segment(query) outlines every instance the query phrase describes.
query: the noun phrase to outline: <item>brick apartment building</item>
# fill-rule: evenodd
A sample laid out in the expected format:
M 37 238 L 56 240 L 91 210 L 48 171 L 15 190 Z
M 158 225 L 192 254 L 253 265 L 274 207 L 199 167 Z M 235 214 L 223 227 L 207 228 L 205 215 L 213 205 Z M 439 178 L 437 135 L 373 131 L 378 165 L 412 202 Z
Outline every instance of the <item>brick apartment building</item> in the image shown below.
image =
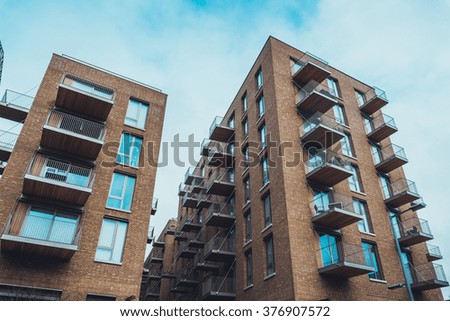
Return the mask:
M 35 98 L 7 90 L 0 104 L 0 116 L 23 125 L 19 135 L 4 130 L 0 131 L 0 232 L 0 300 L 131 300 L 139 297 L 142 270 L 150 215 L 156 211 L 152 198 L 157 167 L 147 160 L 158 157 L 167 96 L 157 89 L 66 56 L 53 55 Z
M 394 119 L 383 112 L 388 101 L 383 91 L 351 77 L 311 54 L 302 52 L 270 36 L 225 115 L 215 119 L 210 128 L 210 137 L 202 142 L 200 161 L 195 168 L 188 170 L 179 188 L 179 212 L 177 221 L 170 221 L 157 240 L 145 263 L 141 300 L 410 300 L 443 300 L 439 287 L 449 286 L 442 268 L 433 262 L 441 257 L 439 248 L 428 243 L 433 237 L 427 222 L 416 213 L 425 206 L 413 182 L 406 177 L 401 166 L 409 162 L 403 149 L 390 140 L 397 129 Z

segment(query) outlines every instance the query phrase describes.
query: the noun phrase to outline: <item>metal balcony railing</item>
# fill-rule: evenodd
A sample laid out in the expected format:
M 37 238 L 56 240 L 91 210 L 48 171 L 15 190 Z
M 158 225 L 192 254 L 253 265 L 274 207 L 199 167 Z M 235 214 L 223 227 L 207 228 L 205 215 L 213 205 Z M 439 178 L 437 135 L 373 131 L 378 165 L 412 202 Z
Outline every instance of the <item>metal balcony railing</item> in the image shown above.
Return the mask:
M 335 119 L 320 112 L 317 112 L 307 119 L 304 120 L 303 123 L 300 128 L 300 137 L 302 137 L 312 131 L 319 126 L 322 125 L 327 127 L 338 131 L 343 132 L 343 128 L 341 124 L 337 122 L 336 121 Z
M 13 133 L 8 131 L 0 130 L 0 147 L 4 148 L 5 149 L 12 150 L 14 147 L 17 141 L 19 134 Z
M 320 168 L 328 166 L 328 165 L 342 168 L 346 170 L 351 171 L 351 167 L 349 162 L 343 159 L 341 155 L 328 149 L 320 150 L 312 155 L 309 156 L 307 162 L 305 163 L 306 173 L 308 173 Z
M 402 178 L 390 184 L 384 185 L 382 187 L 383 195 L 385 200 L 403 193 L 408 192 L 415 194 L 419 197 L 419 195 L 415 182 L 412 181 L 404 178 Z
M 71 185 L 89 188 L 92 188 L 95 175 L 93 168 L 78 166 L 70 163 L 57 160 L 51 158 L 37 153 L 32 161 L 28 169 L 27 174 L 52 180 L 66 183 Z
M 319 268 L 321 268 L 333 265 L 337 265 L 345 262 L 355 264 L 362 266 L 366 266 L 373 267 L 374 265 L 372 254 L 368 248 L 364 248 L 360 245 L 351 244 L 342 242 L 338 242 L 322 248 L 316 251 L 316 257 L 318 262 Z
M 223 127 L 231 129 L 233 129 L 233 128 L 229 126 L 222 116 L 216 116 L 213 121 L 211 125 L 210 126 L 209 131 L 210 137 L 214 130 L 215 128 L 219 126 L 219 127 Z
M 385 93 L 382 89 L 379 88 L 374 86 L 364 93 L 364 95 L 360 96 L 357 97 L 358 104 L 360 108 L 369 103 L 373 100 L 377 98 L 380 98 L 386 101 L 388 101 L 388 100 Z
M 413 217 L 404 221 L 397 221 L 399 228 L 400 233 L 400 237 L 418 234 L 421 233 L 432 235 L 431 230 L 429 226 L 428 221 L 425 220 L 417 217 Z
M 405 161 L 408 161 L 406 154 L 403 148 L 397 145 L 393 144 L 389 144 L 389 145 L 380 150 L 375 151 L 372 155 L 375 165 L 377 165 L 394 157 L 399 158 Z
M 153 248 L 150 253 L 150 257 L 153 258 L 163 259 L 164 255 L 164 253 L 163 248 L 157 247 L 153 247 Z
M 56 110 L 52 110 L 48 118 L 47 123 L 48 126 L 58 128 L 77 134 L 94 139 L 98 140 L 103 141 L 105 135 L 106 129 L 104 124 L 98 123 L 79 117 L 72 115 Z
M 234 184 L 234 173 L 233 169 L 219 168 L 218 168 L 212 172 L 208 180 L 208 185 L 210 185 L 216 181 L 217 182 L 226 183 L 230 183 Z
M 310 202 L 310 206 L 311 212 L 313 216 L 321 214 L 330 210 L 334 208 L 345 210 L 349 212 L 355 213 L 355 209 L 353 203 L 353 198 L 334 192 L 331 192 L 327 194 L 319 194 L 315 196 L 313 201 Z
M 234 294 L 236 290 L 236 282 L 235 278 L 230 276 L 226 277 L 222 276 L 212 276 L 202 282 L 202 294 L 205 295 L 209 293 L 227 293 Z
M 83 91 L 106 99 L 113 100 L 114 95 L 114 91 L 111 89 L 95 83 L 91 81 L 83 79 L 74 75 L 66 74 L 64 78 L 62 83 L 64 84 Z
M 148 239 L 152 239 L 152 241 L 154 237 L 154 233 L 155 227 L 153 226 L 149 226 L 148 232 L 147 237 L 148 235 Z
M 7 89 L 4 94 L 1 100 L 1 102 L 7 105 L 15 106 L 23 108 L 28 110 L 30 109 L 34 99 L 34 97 L 30 96 Z
M 412 282 L 410 283 L 414 284 L 422 282 L 425 282 L 433 280 L 444 282 L 448 282 L 442 265 L 433 263 L 424 263 L 426 264 L 421 264 L 417 266 L 409 265 L 413 273 L 413 280 L 407 280 Z
M 234 252 L 236 247 L 236 242 L 235 238 L 231 236 L 224 237 L 218 236 L 216 236 L 206 243 L 204 249 L 205 249 L 205 253 L 207 253 L 211 251 L 219 251 Z
M 295 61 L 291 68 L 291 72 L 293 76 L 294 75 L 300 70 L 309 62 L 313 63 L 318 66 L 326 70 L 328 70 L 328 62 L 308 52 L 305 52 L 299 59 Z
M 385 126 L 389 126 L 397 130 L 397 127 L 394 118 L 390 116 L 383 113 L 381 113 L 381 114 L 376 117 L 375 117 L 369 121 L 368 119 L 366 123 L 365 124 L 365 130 L 367 135 L 369 135 L 380 128 Z
M 428 244 L 427 245 L 427 254 L 433 256 L 438 257 L 442 257 L 442 254 L 439 247 L 434 245 Z
M 158 207 L 158 198 L 153 198 L 152 201 L 152 212 L 156 212 L 156 211 Z
M 235 215 L 235 208 L 234 204 L 226 203 L 213 203 L 210 207 L 207 212 L 207 217 L 208 217 L 214 214 L 219 214 L 226 215 L 234 217 Z
M 315 81 L 311 81 L 303 87 L 299 87 L 299 91 L 296 95 L 296 99 L 295 101 L 296 105 L 298 105 L 302 103 L 308 96 L 315 92 L 323 95 L 333 99 L 337 96 L 337 93 L 333 89 L 323 85 Z

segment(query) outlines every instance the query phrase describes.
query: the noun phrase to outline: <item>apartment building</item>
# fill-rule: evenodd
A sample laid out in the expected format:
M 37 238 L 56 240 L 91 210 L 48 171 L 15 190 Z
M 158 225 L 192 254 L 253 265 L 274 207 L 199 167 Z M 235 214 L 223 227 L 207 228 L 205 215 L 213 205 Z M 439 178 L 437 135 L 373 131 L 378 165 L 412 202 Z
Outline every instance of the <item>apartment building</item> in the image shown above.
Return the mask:
M 7 89 L 0 104 L 0 116 L 15 122 L 21 129 L 20 134 L 5 129 L 0 132 L 0 157 L 1 163 L 0 196 L 0 300 L 133 300 L 139 297 L 150 215 L 156 211 L 153 195 L 156 167 L 152 161 L 158 157 L 167 96 L 160 90 L 70 57 L 53 54 L 35 98 Z
M 408 162 L 405 152 L 391 136 L 398 131 L 393 118 L 387 115 L 389 108 L 387 95 L 380 89 L 349 76 L 316 56 L 296 49 L 270 36 L 224 116 L 215 118 L 210 128 L 209 137 L 202 142 L 200 159 L 196 167 L 188 170 L 179 188 L 179 212 L 175 234 L 157 247 L 160 256 L 167 260 L 165 250 L 170 244 L 171 264 L 162 264 L 156 274 L 171 284 L 169 291 L 165 287 L 142 299 L 209 300 L 442 300 L 440 288 L 448 285 L 442 266 L 433 262 L 441 258 L 439 247 L 428 244 L 433 238 L 428 222 L 417 212 L 426 206 L 414 182 L 405 176 L 402 166 Z

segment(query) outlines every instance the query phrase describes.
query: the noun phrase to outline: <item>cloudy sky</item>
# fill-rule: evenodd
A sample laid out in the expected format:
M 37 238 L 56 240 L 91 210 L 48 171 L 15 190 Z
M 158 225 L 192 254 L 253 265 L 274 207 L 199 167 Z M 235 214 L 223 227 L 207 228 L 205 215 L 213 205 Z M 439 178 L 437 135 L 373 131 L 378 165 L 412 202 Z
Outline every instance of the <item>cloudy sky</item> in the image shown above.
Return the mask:
M 210 121 L 226 110 L 268 36 L 272 35 L 300 49 L 312 52 L 330 62 L 334 66 L 368 83 L 386 89 L 390 103 L 384 111 L 395 118 L 400 131 L 393 136 L 393 142 L 405 148 L 410 161 L 405 167 L 408 178 L 415 181 L 428 206 L 419 215 L 429 221 L 435 238 L 433 243 L 440 246 L 446 260 L 442 261 L 450 278 L 450 229 L 449 210 L 443 206 L 449 198 L 450 164 L 450 106 L 448 98 L 450 91 L 450 41 L 450 0 L 422 1 L 401 1 L 389 0 L 367 1 L 336 0 L 234 1 L 127 1 L 126 5 L 119 1 L 0 1 L 0 38 L 6 52 L 1 88 L 34 93 L 43 75 L 52 53 L 67 54 L 160 88 L 169 95 L 163 139 L 169 143 L 178 132 L 183 139 L 193 132 L 197 140 L 206 137 Z M 168 218 L 177 216 L 177 189 L 186 169 L 177 167 L 169 160 L 169 166 L 159 168 L 155 196 L 160 198 L 158 213 L 151 221 L 159 232 Z M 7 129 L 12 125 L 2 121 L 0 128 Z M 448 299 L 450 290 L 445 288 L 444 293 Z

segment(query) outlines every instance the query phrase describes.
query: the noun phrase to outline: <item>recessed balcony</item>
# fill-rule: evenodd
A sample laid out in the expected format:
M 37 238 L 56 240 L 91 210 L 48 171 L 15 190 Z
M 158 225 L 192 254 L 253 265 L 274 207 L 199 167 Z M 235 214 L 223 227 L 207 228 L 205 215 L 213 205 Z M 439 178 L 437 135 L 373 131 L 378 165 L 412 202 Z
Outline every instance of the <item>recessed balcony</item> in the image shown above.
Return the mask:
M 94 179 L 94 173 L 92 168 L 76 165 L 69 162 L 57 160 L 51 157 L 40 154 L 36 154 L 31 163 L 24 177 L 23 194 L 30 195 L 45 199 L 50 199 L 82 206 L 86 203 L 92 191 L 92 187 Z
M 357 100 L 360 110 L 366 114 L 370 115 L 374 113 L 380 109 L 388 103 L 388 100 L 384 91 L 376 87 L 371 88 L 363 94 L 359 96 L 357 96 Z
M 44 208 L 27 204 L 28 203 L 19 202 L 12 213 L 9 217 L 7 223 L 1 236 L 0 246 L 2 251 L 18 253 L 28 256 L 41 256 L 47 258 L 52 258 L 66 261 L 71 259 L 74 254 L 78 251 L 81 234 L 81 227 L 79 215 L 62 212 L 52 209 Z
M 229 142 L 231 138 L 234 134 L 235 130 L 233 126 L 227 122 L 226 122 L 224 118 L 220 116 L 216 116 L 211 125 L 209 131 L 210 136 L 209 137 L 210 140 L 221 142 Z
M 90 159 L 96 159 L 103 145 L 105 133 L 105 125 L 72 115 L 56 110 L 52 110 L 43 129 L 41 141 L 41 146 L 69 154 Z
M 203 281 L 201 285 L 202 300 L 220 300 L 218 301 L 234 300 L 236 297 L 236 282 L 235 277 L 211 276 Z
M 349 177 L 353 175 L 349 162 L 343 159 L 342 156 L 330 150 L 321 150 L 310 153 L 308 161 L 305 164 L 306 179 L 313 183 L 325 186 L 331 187 L 345 180 Z
M 305 112 L 311 114 L 318 112 L 325 113 L 330 109 L 337 103 L 336 96 L 332 89 L 322 85 L 314 81 L 312 81 L 302 87 L 299 87 L 299 90 L 296 96 L 296 107 L 299 112 Z
M 206 243 L 204 249 L 204 259 L 208 261 L 221 262 L 232 262 L 235 258 L 235 238 L 231 236 L 225 237 L 216 236 Z
M 4 162 L 8 161 L 8 160 L 17 141 L 19 135 L 8 131 L 0 130 L 0 161 L 4 161 Z
M 328 63 L 320 58 L 310 53 L 305 52 L 300 59 L 293 61 L 291 69 L 293 79 L 296 83 L 301 84 L 305 84 L 311 81 L 315 81 L 320 83 L 326 79 L 330 76 L 330 72 L 328 70 Z
M 385 200 L 385 204 L 390 207 L 398 207 L 415 201 L 421 198 L 417 190 L 416 186 L 414 182 L 406 179 L 400 179 L 390 184 L 382 186 L 383 195 Z
M 382 113 L 376 117 L 370 120 L 366 119 L 365 126 L 366 133 L 368 138 L 373 141 L 379 142 L 385 139 L 393 134 L 398 131 L 395 121 L 392 117 Z
M 233 164 L 234 160 L 234 145 L 223 142 L 212 141 L 207 139 L 204 139 L 201 146 L 201 155 L 206 157 L 206 165 L 213 167 L 229 167 Z
M 235 224 L 235 211 L 234 204 L 224 203 L 214 203 L 207 212 L 207 217 L 205 221 L 205 225 L 209 226 L 213 226 L 225 228 L 229 228 Z
M 397 221 L 400 233 L 398 240 L 401 247 L 406 247 L 425 242 L 434 239 L 430 229 L 429 225 L 427 221 L 416 217 L 414 217 L 403 221 Z
M 426 255 L 428 262 L 430 262 L 442 259 L 443 257 L 442 255 L 439 247 L 434 245 L 428 244 L 427 245 L 427 251 Z
M 377 149 L 372 155 L 377 170 L 386 173 L 388 173 L 404 165 L 408 162 L 404 149 L 399 146 L 394 144 L 390 144 L 382 149 Z
M 16 122 L 22 122 L 25 120 L 32 105 L 34 98 L 30 96 L 7 89 L 4 94 L 0 102 L 0 118 L 7 119 Z
M 312 222 L 319 227 L 324 227 L 330 229 L 340 229 L 355 223 L 363 219 L 362 215 L 356 212 L 354 207 L 352 198 L 335 192 L 331 192 L 329 193 L 321 193 L 314 196 L 314 200 L 310 203 L 310 207 L 312 214 Z
M 418 292 L 441 288 L 449 286 L 443 267 L 441 265 L 433 263 L 427 263 L 416 266 L 410 265 L 412 276 L 411 289 Z
M 319 270 L 319 274 L 332 277 L 341 278 L 349 278 L 373 272 L 375 272 L 374 263 L 372 259 L 372 255 L 367 249 L 363 249 L 361 245 L 350 244 L 342 242 L 338 242 L 322 248 L 316 251 L 316 257 L 318 261 Z
M 114 103 L 114 91 L 108 88 L 90 81 L 71 75 L 67 74 L 59 85 L 55 105 L 80 114 L 103 121 L 106 121 Z
M 308 143 L 314 143 L 318 144 L 322 148 L 326 148 L 330 147 L 342 139 L 345 135 L 341 124 L 337 123 L 335 119 L 321 113 L 316 113 L 309 118 L 303 120 L 302 126 L 300 128 L 300 136 L 303 144 Z
M 210 194 L 224 196 L 229 196 L 233 192 L 235 188 L 234 177 L 234 173 L 233 169 L 217 168 L 211 175 L 208 180 L 207 190 L 207 194 Z

